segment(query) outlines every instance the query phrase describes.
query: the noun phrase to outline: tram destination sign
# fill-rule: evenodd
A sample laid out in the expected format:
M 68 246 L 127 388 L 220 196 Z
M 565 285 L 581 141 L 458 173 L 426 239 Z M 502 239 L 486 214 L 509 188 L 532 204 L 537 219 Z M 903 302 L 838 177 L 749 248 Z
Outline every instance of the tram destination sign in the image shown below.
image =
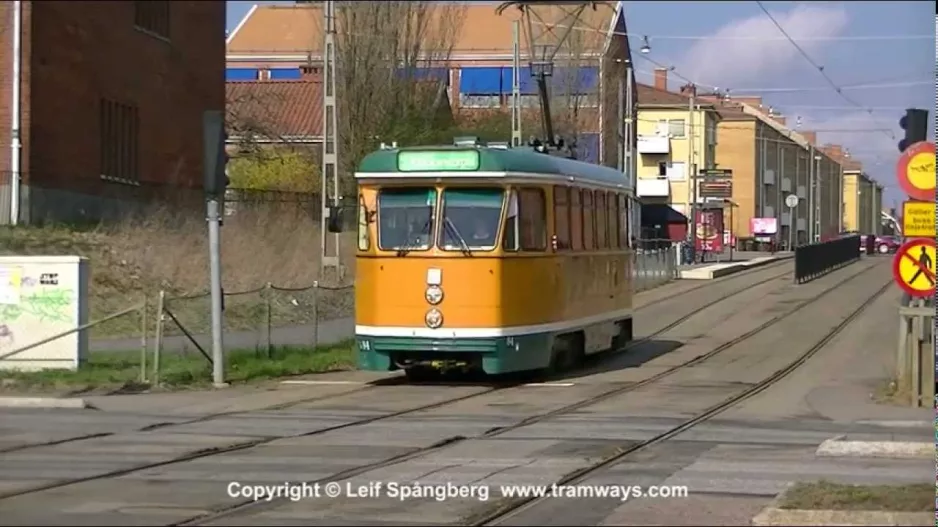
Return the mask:
M 426 151 L 402 151 L 398 153 L 397 162 L 398 170 L 402 172 L 425 172 L 448 171 L 474 171 L 480 168 L 480 156 L 478 150 L 428 150 Z

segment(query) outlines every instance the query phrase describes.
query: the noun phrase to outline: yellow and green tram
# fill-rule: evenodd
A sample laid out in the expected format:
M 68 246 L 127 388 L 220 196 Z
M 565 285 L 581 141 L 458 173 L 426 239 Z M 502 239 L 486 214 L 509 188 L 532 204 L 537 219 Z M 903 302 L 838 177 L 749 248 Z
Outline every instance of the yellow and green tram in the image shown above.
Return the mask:
M 477 369 L 493 374 L 532 370 L 569 369 L 586 355 L 620 347 L 633 337 L 632 301 L 627 196 L 621 171 L 524 149 L 505 149 L 474 145 L 384 149 L 365 156 L 356 175 L 359 184 L 358 245 L 356 264 L 355 330 L 361 370 L 383 371 L 402 369 L 415 378 L 440 369 Z

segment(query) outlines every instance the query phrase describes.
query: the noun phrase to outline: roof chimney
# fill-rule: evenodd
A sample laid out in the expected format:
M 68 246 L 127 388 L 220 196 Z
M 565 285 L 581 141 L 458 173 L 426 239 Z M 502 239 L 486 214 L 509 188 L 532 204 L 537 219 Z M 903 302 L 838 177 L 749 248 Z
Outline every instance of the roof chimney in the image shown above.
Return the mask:
M 787 125 L 786 124 L 786 118 L 783 116 L 777 115 L 773 115 L 772 118 L 778 123 L 783 126 Z
M 655 68 L 654 73 L 654 87 L 660 90 L 667 91 L 668 77 L 668 70 L 664 68 Z
M 808 131 L 799 132 L 809 144 L 815 145 L 817 140 L 816 132 Z
M 301 65 L 299 68 L 301 73 L 301 78 L 305 80 L 317 79 L 321 78 L 321 67 L 314 65 L 309 64 L 305 65 Z
M 680 89 L 680 94 L 688 96 L 696 96 L 696 85 L 689 83 L 684 85 Z

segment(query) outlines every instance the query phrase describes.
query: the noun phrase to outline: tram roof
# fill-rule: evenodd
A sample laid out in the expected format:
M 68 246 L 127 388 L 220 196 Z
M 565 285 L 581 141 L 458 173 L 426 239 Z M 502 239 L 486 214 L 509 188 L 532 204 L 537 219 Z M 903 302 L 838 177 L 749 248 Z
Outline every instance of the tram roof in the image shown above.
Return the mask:
M 612 186 L 623 186 L 626 181 L 623 173 L 615 169 L 590 163 L 553 156 L 525 149 L 511 149 L 480 146 L 471 147 L 438 146 L 434 147 L 413 147 L 384 149 L 370 153 L 361 161 L 356 177 L 360 179 L 380 177 L 422 177 L 422 174 L 432 174 L 438 178 L 442 172 L 451 177 L 471 177 L 473 173 L 501 174 L 507 177 L 518 177 L 526 174 L 539 175 L 555 175 L 559 177 L 572 177 L 577 180 Z M 472 170 L 460 169 L 431 169 L 416 171 L 399 169 L 399 154 L 406 152 L 424 152 L 428 153 L 461 152 L 477 151 L 479 155 L 478 168 Z

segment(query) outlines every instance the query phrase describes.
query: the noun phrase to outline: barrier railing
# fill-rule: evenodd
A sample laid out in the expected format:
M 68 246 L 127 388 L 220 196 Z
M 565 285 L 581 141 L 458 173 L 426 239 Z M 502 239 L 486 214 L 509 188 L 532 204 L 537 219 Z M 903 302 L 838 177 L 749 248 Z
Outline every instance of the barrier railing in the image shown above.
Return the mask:
M 669 282 L 677 277 L 677 263 L 673 249 L 667 248 L 650 250 L 636 249 L 633 254 L 632 267 L 632 274 L 633 292 L 644 291 L 664 284 Z
M 903 398 L 908 398 L 908 403 L 913 407 L 930 406 L 935 400 L 935 370 L 934 335 L 935 310 L 933 306 L 927 308 L 924 300 L 915 300 L 913 306 L 899 306 L 899 325 L 896 370 L 896 394 Z
M 829 241 L 800 246 L 795 249 L 795 282 L 801 284 L 813 280 L 860 259 L 860 236 L 850 236 Z

